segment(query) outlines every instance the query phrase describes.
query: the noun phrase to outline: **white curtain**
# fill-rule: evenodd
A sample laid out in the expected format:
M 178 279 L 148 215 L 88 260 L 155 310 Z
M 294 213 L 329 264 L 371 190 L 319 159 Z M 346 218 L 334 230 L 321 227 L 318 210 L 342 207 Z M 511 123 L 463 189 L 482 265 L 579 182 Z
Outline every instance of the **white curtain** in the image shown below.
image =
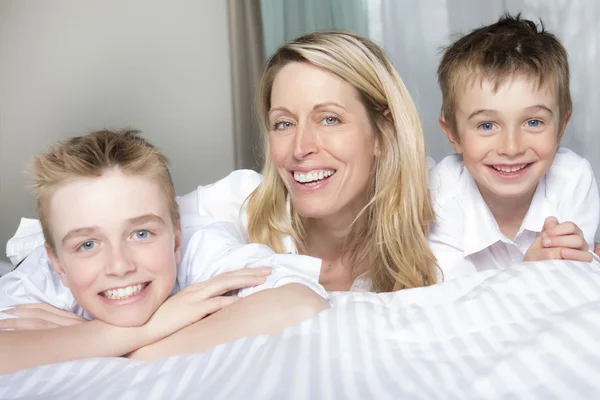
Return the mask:
M 366 36 L 368 31 L 367 22 L 367 8 L 370 0 L 261 0 L 261 4 L 265 44 L 265 51 L 267 58 L 283 43 L 304 34 L 319 30 L 334 29 L 346 30 Z

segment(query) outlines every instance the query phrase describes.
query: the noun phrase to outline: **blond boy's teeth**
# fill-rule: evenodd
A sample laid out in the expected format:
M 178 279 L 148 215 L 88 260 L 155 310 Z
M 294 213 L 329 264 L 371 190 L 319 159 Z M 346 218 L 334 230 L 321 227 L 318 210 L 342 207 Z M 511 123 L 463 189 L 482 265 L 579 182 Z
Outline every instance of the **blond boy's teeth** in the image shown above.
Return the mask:
M 304 183 L 308 183 L 322 180 L 328 177 L 333 175 L 336 171 L 331 169 L 329 170 L 317 170 L 311 171 L 307 173 L 294 172 L 294 178 L 297 182 Z
M 517 165 L 509 167 L 491 166 L 495 169 L 502 172 L 509 173 L 518 171 L 526 167 L 529 164 L 523 164 L 521 165 Z
M 140 284 L 132 285 L 127 287 L 115 289 L 109 289 L 100 293 L 108 299 L 113 299 L 120 300 L 128 298 L 144 289 L 149 283 Z

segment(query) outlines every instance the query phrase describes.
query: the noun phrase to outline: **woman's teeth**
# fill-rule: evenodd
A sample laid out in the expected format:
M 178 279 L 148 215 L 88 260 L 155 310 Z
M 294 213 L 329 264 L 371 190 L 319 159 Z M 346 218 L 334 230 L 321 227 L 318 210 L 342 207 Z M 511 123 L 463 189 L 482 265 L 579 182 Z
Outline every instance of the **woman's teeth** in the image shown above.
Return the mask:
M 108 299 L 113 299 L 120 300 L 128 298 L 137 293 L 143 290 L 149 283 L 140 284 L 132 285 L 127 287 L 115 289 L 108 289 L 100 293 Z
M 337 171 L 333 170 L 318 170 L 307 173 L 294 172 L 294 178 L 297 182 L 304 183 L 308 184 L 308 186 L 313 186 L 317 182 L 326 178 L 333 175 Z

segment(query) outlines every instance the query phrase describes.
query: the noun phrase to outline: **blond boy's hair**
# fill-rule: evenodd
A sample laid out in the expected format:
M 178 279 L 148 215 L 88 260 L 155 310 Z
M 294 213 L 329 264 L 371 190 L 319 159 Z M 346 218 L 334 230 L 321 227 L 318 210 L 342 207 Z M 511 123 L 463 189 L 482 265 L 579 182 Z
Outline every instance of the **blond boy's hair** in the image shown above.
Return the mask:
M 521 19 L 520 14 L 515 17 L 505 13 L 496 23 L 473 30 L 444 49 L 443 56 L 437 71 L 439 84 L 442 92 L 442 116 L 456 133 L 456 121 L 455 117 L 458 88 L 467 84 L 467 77 L 490 80 L 496 89 L 515 74 L 523 74 L 537 83 L 538 87 L 546 85 L 557 92 L 561 121 L 573 109 L 569 86 L 569 69 L 567 52 L 556 36 L 546 31 L 541 20 L 539 26 L 531 20 Z
M 308 63 L 335 74 L 355 88 L 367 112 L 381 149 L 373 170 L 368 202 L 354 220 L 363 217 L 366 224 L 354 224 L 346 242 L 346 255 L 355 278 L 367 266 L 375 291 L 383 292 L 435 284 L 437 277 L 436 260 L 427 242 L 428 225 L 435 218 L 427 187 L 428 175 L 428 161 L 423 131 L 413 100 L 393 65 L 380 47 L 370 40 L 351 33 L 338 31 L 326 31 L 308 34 L 281 46 L 270 59 L 263 74 L 258 101 L 259 117 L 263 131 L 265 163 L 263 168 L 264 180 L 248 199 L 248 231 L 251 241 L 268 245 L 279 253 L 285 252 L 283 235 L 292 235 L 300 252 L 307 252 L 306 220 L 292 208 L 289 219 L 286 206 L 287 190 L 270 157 L 268 115 L 271 105 L 271 92 L 274 80 L 283 67 L 292 62 Z
M 116 131 L 102 130 L 93 132 L 83 136 L 73 137 L 58 143 L 50 148 L 47 152 L 37 154 L 30 167 L 37 204 L 37 211 L 47 245 L 56 252 L 55 245 L 52 238 L 48 212 L 52 197 L 56 190 L 70 181 L 80 178 L 101 177 L 106 171 L 116 168 L 126 174 L 147 176 L 155 180 L 161 187 L 167 201 L 174 229 L 179 230 L 180 216 L 174 187 L 168 167 L 168 160 L 155 146 L 139 136 L 139 132 L 134 130 L 126 130 Z

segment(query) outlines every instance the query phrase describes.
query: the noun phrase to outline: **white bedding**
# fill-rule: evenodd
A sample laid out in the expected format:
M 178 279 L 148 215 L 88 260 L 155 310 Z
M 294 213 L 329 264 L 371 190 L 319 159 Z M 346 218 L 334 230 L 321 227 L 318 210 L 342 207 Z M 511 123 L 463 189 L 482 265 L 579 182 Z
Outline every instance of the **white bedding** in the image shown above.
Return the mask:
M 56 398 L 133 399 L 436 399 L 600 399 L 600 268 L 596 265 L 559 261 L 520 264 L 501 272 L 483 272 L 431 287 L 380 295 L 369 293 L 336 294 L 332 299 L 333 307 L 312 320 L 286 330 L 280 334 L 242 339 L 200 355 L 177 356 L 149 363 L 134 362 L 123 359 L 92 359 L 45 366 L 0 377 L 0 399 L 52 399 Z

